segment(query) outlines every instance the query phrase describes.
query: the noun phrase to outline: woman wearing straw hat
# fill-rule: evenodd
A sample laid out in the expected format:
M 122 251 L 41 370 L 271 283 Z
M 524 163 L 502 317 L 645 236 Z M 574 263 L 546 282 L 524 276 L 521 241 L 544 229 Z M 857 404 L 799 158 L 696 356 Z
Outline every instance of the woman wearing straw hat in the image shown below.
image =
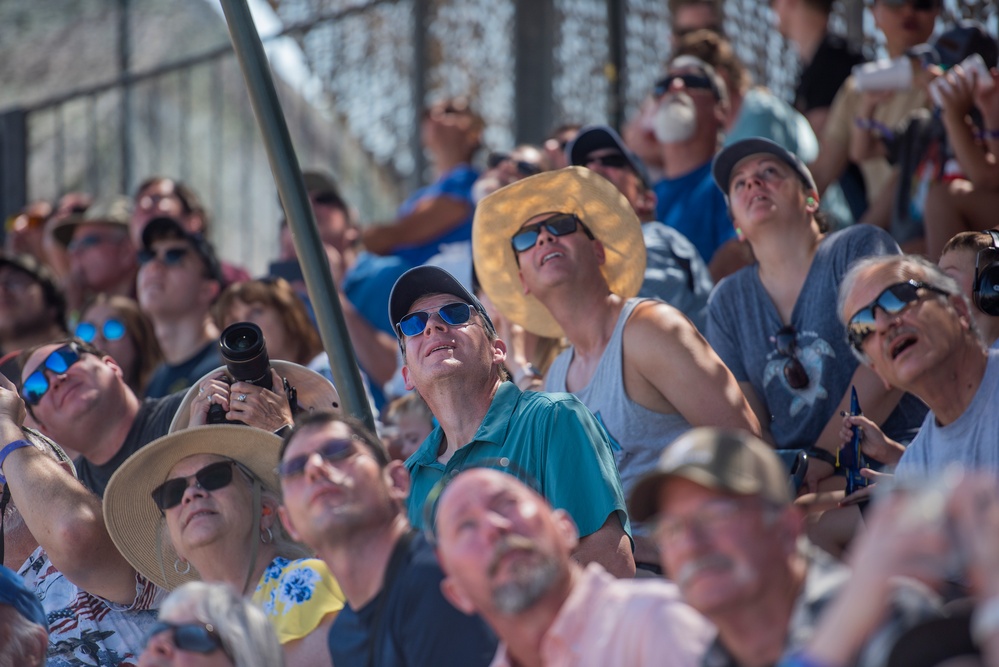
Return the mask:
M 811 174 L 799 158 L 771 140 L 756 138 L 733 143 L 717 154 L 712 168 L 715 181 L 726 197 L 737 234 L 750 244 L 757 262 L 720 282 L 709 300 L 708 340 L 733 372 L 777 449 L 809 449 L 808 486 L 814 490 L 817 483 L 832 474 L 840 444 L 841 412 L 850 412 L 850 388 L 855 385 L 864 414 L 899 436 L 918 428 L 926 409 L 917 400 L 886 389 L 874 373 L 851 355 L 843 325 L 835 316 L 838 284 L 852 262 L 866 256 L 900 253 L 897 245 L 887 233 L 869 225 L 860 225 L 829 235 L 819 209 L 818 194 Z
M 275 470 L 279 459 L 280 438 L 263 430 L 229 425 L 213 425 L 178 431 L 152 442 L 125 461 L 108 484 L 104 499 L 105 522 L 117 547 L 135 569 L 168 591 L 192 579 L 227 583 L 262 606 L 277 631 L 289 665 L 330 665 L 326 642 L 326 632 L 343 604 L 343 594 L 321 560 L 304 558 L 305 551 L 286 536 L 278 519 L 279 484 Z

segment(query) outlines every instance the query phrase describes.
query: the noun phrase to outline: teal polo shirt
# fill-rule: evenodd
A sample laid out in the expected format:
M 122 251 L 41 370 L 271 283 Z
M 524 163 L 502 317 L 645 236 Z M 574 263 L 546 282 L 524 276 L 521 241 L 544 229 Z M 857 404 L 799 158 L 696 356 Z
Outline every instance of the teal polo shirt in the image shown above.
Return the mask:
M 611 513 L 616 512 L 626 532 L 631 533 L 620 481 L 607 433 L 585 406 L 571 393 L 522 392 L 512 381 L 500 385 L 482 422 L 472 441 L 458 449 L 446 465 L 436 461 L 445 435 L 439 425 L 406 462 L 411 478 L 408 512 L 410 523 L 417 528 L 422 528 L 425 499 L 439 480 L 483 463 L 499 468 L 495 460 L 506 458 L 511 461 L 510 472 L 517 476 L 521 470 L 538 483 L 540 492 L 552 506 L 567 511 L 576 523 L 582 538 L 600 529 Z

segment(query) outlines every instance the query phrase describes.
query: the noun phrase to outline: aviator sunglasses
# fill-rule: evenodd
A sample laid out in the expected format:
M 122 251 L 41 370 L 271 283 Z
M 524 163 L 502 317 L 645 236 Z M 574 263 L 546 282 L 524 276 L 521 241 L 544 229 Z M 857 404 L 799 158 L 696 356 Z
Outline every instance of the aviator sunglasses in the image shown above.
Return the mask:
M 126 327 L 124 323 L 118 319 L 110 318 L 100 325 L 100 331 L 102 336 L 105 341 L 112 342 L 122 339 L 125 335 L 126 331 Z M 98 331 L 98 325 L 91 322 L 83 321 L 78 324 L 75 330 L 75 336 L 91 344 L 94 340 Z
M 707 76 L 698 74 L 674 74 L 668 75 L 657 81 L 654 87 L 653 92 L 654 97 L 659 98 L 665 95 L 669 90 L 675 79 L 682 81 L 686 89 L 696 89 L 709 90 L 714 94 L 716 98 L 720 96 L 719 92 L 711 78 Z
M 64 374 L 69 368 L 80 360 L 80 352 L 74 344 L 70 343 L 55 350 L 46 357 L 42 364 L 23 381 L 22 395 L 27 405 L 36 406 L 51 387 L 47 376 L 46 371 L 59 375 Z
M 901 312 L 910 304 L 921 299 L 919 289 L 925 289 L 946 296 L 947 292 L 932 285 L 913 280 L 891 285 L 881 292 L 876 299 L 853 315 L 847 325 L 848 337 L 850 342 L 856 350 L 862 351 L 862 346 L 867 337 L 874 332 L 876 326 L 875 309 L 880 308 L 887 316 L 894 316 Z
M 191 249 L 184 247 L 175 247 L 166 249 L 161 254 L 148 249 L 143 249 L 139 251 L 137 256 L 140 266 L 144 266 L 153 260 L 157 259 L 166 266 L 171 267 L 179 265 Z
M 805 368 L 797 356 L 796 333 L 792 325 L 787 325 L 779 330 L 773 337 L 778 353 L 787 360 L 783 368 L 783 374 L 790 387 L 795 390 L 805 389 L 811 383 Z
M 511 239 L 512 248 L 517 255 L 534 247 L 540 235 L 542 228 L 554 236 L 559 237 L 574 233 L 580 226 L 589 239 L 594 239 L 593 235 L 583 222 L 573 214 L 564 213 L 556 215 L 543 221 L 522 227 Z
M 451 326 L 458 326 L 468 323 L 471 316 L 471 306 L 463 302 L 453 302 L 443 306 L 436 312 L 444 323 Z M 399 321 L 398 325 L 399 329 L 405 336 L 410 337 L 418 335 L 425 330 L 433 311 L 417 311 L 408 314 Z
M 158 508 L 162 511 L 176 507 L 182 500 L 183 496 L 193 479 L 197 488 L 207 491 L 214 491 L 226 487 L 233 481 L 233 466 L 239 466 L 243 469 L 237 461 L 227 460 L 210 464 L 197 471 L 194 475 L 169 479 L 154 489 L 151 493 L 151 497 Z
M 167 631 L 171 631 L 171 639 L 174 647 L 180 650 L 202 654 L 208 654 L 220 649 L 227 656 L 231 657 L 225 648 L 219 635 L 213 625 L 196 623 L 177 624 L 166 622 L 157 622 L 151 628 L 146 640 L 146 645 L 155 636 Z
M 300 476 L 304 471 L 306 466 L 313 456 L 318 454 L 324 463 L 333 463 L 347 459 L 355 452 L 353 445 L 353 438 L 336 438 L 328 441 L 312 452 L 289 458 L 281 463 L 277 469 L 277 473 L 284 481 Z

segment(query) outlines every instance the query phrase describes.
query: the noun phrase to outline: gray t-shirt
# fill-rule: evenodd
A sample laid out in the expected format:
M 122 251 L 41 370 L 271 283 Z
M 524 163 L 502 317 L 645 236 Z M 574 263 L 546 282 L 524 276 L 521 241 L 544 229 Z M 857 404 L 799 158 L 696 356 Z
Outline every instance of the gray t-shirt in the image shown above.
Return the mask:
M 827 236 L 820 242 L 802 289 L 792 311 L 790 325 L 794 328 L 796 355 L 808 374 L 809 384 L 802 389 L 792 389 L 785 378 L 784 367 L 791 360 L 777 351 L 776 334 L 785 325 L 759 278 L 757 265 L 745 268 L 720 282 L 710 298 L 707 338 L 739 382 L 749 382 L 771 416 L 770 428 L 778 448 L 805 448 L 813 445 L 848 390 L 858 362 L 849 349 L 845 330 L 836 313 L 836 303 L 839 284 L 852 262 L 868 256 L 900 254 L 898 246 L 884 230 L 868 225 L 857 225 Z M 920 400 L 906 394 L 882 428 L 894 439 L 909 441 L 927 410 Z
M 701 332 L 705 331 L 708 299 L 713 283 L 707 268 L 696 247 L 679 231 L 661 222 L 654 221 L 642 223 L 642 229 L 647 255 L 645 278 L 638 296 L 659 299 L 668 303 L 684 313 Z
M 999 473 L 999 412 L 996 408 L 996 400 L 999 395 L 999 350 L 989 349 L 987 366 L 982 382 L 965 412 L 955 421 L 945 426 L 939 425 L 933 413 L 928 413 L 918 434 L 906 450 L 898 464 L 895 472 L 897 481 L 904 482 L 923 479 L 936 476 L 950 464 L 957 463 L 967 468 L 989 472 L 994 474 Z

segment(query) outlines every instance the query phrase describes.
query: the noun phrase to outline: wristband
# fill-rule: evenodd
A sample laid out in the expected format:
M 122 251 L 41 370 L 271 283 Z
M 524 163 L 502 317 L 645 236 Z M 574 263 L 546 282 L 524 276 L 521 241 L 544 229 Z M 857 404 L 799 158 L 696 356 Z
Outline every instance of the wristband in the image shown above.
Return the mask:
M 795 653 L 784 657 L 778 662 L 776 667 L 834 667 L 828 663 L 814 658 L 801 650 Z
M 838 468 L 838 459 L 834 454 L 822 448 L 813 446 L 813 447 L 806 449 L 805 451 L 808 456 L 827 463 L 835 468 Z
M 977 645 L 981 646 L 999 630 L 999 597 L 992 597 L 978 604 L 972 614 L 970 631 L 971 637 Z
M 0 484 L 6 484 L 6 479 L 2 472 L 2 468 L 8 455 L 17 449 L 25 447 L 33 447 L 33 444 L 25 440 L 21 439 L 12 442 L 0 449 Z

